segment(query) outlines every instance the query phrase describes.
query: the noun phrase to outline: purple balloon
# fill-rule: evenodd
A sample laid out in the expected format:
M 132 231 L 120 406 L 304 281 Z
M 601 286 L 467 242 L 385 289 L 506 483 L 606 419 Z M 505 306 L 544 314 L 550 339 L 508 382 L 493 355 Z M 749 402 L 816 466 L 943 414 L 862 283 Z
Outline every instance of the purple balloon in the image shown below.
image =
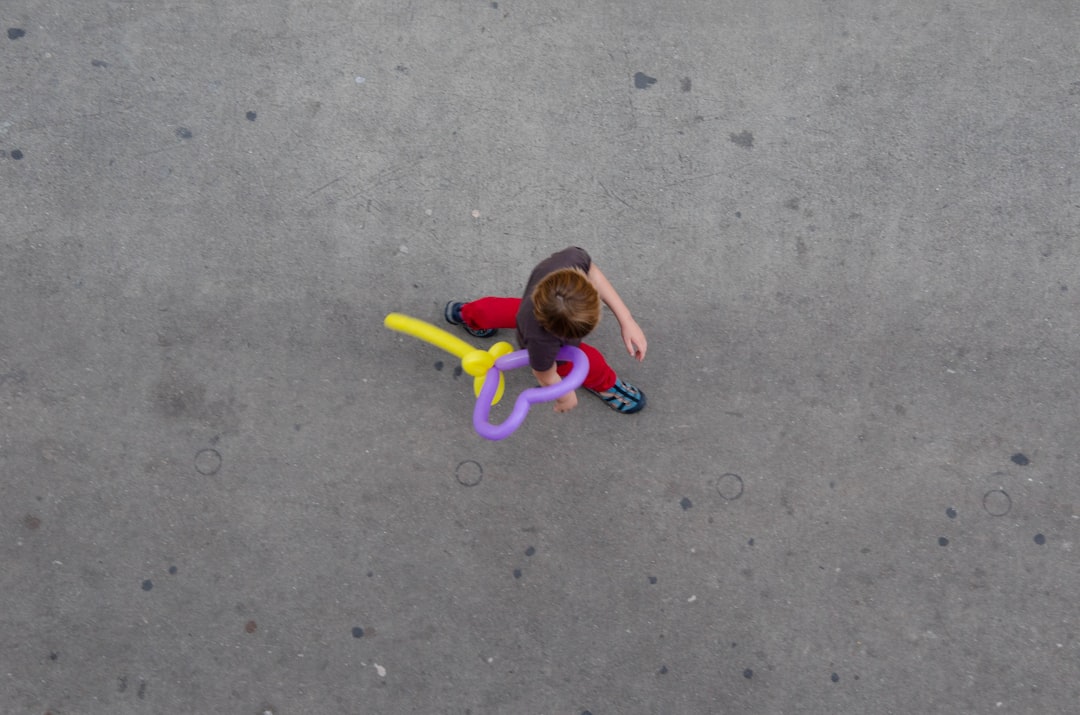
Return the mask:
M 572 369 L 558 384 L 529 388 L 520 393 L 509 416 L 499 425 L 492 424 L 489 419 L 493 399 L 499 385 L 499 372 L 528 366 L 528 354 L 526 350 L 519 350 L 498 358 L 487 374 L 476 403 L 473 416 L 474 427 L 481 436 L 490 440 L 501 440 L 513 433 L 523 422 L 532 404 L 551 401 L 581 386 L 588 372 L 589 366 L 588 358 L 581 349 L 573 346 L 562 346 L 557 354 L 557 360 L 572 362 Z

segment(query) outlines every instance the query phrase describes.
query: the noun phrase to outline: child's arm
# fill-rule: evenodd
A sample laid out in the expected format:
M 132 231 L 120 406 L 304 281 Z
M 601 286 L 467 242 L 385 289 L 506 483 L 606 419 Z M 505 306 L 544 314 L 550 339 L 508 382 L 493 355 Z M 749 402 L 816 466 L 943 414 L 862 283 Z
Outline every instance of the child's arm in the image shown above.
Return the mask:
M 541 386 L 547 386 L 557 384 L 563 379 L 558 375 L 556 363 L 552 365 L 548 370 L 542 372 L 533 369 L 533 373 Z M 567 412 L 573 409 L 578 403 L 576 391 L 571 391 L 555 399 L 554 408 L 556 412 Z
M 596 265 L 592 263 L 588 272 L 588 277 L 596 289 L 601 299 L 611 310 L 619 322 L 624 343 L 630 355 L 640 361 L 644 359 L 647 347 L 646 339 L 642 330 L 633 318 L 629 310 L 612 285 Z

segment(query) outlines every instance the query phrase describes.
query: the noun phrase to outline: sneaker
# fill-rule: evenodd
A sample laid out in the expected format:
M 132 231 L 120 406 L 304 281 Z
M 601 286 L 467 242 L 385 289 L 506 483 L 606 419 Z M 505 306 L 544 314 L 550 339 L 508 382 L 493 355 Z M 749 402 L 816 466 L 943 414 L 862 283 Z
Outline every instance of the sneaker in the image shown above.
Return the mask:
M 444 316 L 447 322 L 453 325 L 461 325 L 470 334 L 475 337 L 482 338 L 487 338 L 494 335 L 499 331 L 496 329 L 475 329 L 466 324 L 461 315 L 461 309 L 464 303 L 451 301 L 446 304 L 444 311 Z
M 643 392 L 629 383 L 617 378 L 616 383 L 608 390 L 603 392 L 588 390 L 601 398 L 609 407 L 623 414 L 631 414 L 642 410 L 646 405 L 647 401 Z

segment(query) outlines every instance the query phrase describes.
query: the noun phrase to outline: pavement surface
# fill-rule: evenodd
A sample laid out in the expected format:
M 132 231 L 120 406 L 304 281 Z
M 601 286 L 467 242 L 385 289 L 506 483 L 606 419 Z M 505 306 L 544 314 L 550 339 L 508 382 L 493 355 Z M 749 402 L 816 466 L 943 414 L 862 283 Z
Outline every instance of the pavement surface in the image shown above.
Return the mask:
M 5 0 L 0 15 L 0 713 L 456 714 L 1074 713 L 1079 704 L 1080 322 L 1080 5 L 1073 0 L 849 0 L 493 2 Z M 628 358 L 610 314 L 594 336 L 620 374 L 649 395 L 644 413 L 622 417 L 588 394 L 565 416 L 541 405 L 510 438 L 490 443 L 472 431 L 470 381 L 449 353 L 381 326 L 391 310 L 441 325 L 444 301 L 518 293 L 534 263 L 566 245 L 583 245 L 612 280 L 650 340 L 643 364 Z M 521 370 L 507 376 L 512 393 L 532 382 Z

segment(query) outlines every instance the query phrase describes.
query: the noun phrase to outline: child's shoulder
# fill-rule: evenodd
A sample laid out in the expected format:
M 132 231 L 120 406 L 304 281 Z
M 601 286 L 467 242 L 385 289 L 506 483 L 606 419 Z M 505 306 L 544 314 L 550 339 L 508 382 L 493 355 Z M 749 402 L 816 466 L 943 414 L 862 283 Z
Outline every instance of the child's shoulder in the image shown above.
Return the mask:
M 574 246 L 570 246 L 553 254 L 539 264 L 545 266 L 549 266 L 551 270 L 557 270 L 561 268 L 570 268 L 575 267 L 587 271 L 591 264 L 591 255 L 583 248 Z
M 532 291 L 540 282 L 545 277 L 556 271 L 568 268 L 577 268 L 587 273 L 591 266 L 591 257 L 584 249 L 577 247 L 569 247 L 551 255 L 536 265 L 530 275 L 526 285 L 525 295 L 528 299 Z

